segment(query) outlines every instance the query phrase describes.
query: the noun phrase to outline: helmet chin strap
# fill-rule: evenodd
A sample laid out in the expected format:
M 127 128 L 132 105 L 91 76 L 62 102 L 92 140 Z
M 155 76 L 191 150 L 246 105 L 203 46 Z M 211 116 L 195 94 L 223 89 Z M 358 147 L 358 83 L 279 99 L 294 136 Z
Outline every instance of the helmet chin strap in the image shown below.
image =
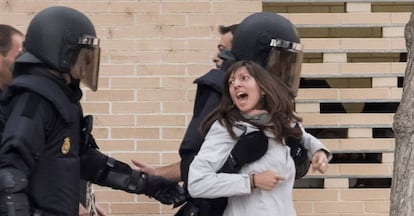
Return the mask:
M 65 80 L 67 85 L 71 84 L 73 81 L 74 80 L 70 73 L 61 73 L 60 76 Z
M 78 79 L 73 78 L 73 77 L 70 72 L 65 75 L 71 80 L 67 84 L 69 87 L 73 92 L 74 96 L 77 99 L 75 100 L 80 100 L 80 99 L 82 96 L 82 92 L 80 88 L 80 80 Z
M 80 80 L 79 79 L 75 79 L 72 75 L 73 74 L 69 73 L 67 74 L 70 80 L 69 83 L 66 83 L 72 86 L 76 86 L 79 87 Z
M 49 69 L 49 72 L 53 75 L 64 80 L 65 80 L 66 84 L 68 84 L 69 85 L 72 81 L 73 79 L 71 75 L 67 73 L 61 73 L 55 70 L 51 69 Z

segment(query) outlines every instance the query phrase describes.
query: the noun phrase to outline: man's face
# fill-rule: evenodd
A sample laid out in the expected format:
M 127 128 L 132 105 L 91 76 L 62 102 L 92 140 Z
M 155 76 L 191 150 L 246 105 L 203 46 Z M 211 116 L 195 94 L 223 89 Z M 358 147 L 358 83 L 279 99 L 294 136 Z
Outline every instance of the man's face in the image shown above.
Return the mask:
M 97 87 L 98 82 L 99 64 L 100 51 L 99 47 L 95 49 L 89 48 L 81 48 L 76 61 L 72 67 L 70 73 L 73 80 L 79 80 L 91 90 L 96 91 L 98 86 Z
M 233 36 L 234 35 L 230 32 L 228 32 L 222 35 L 221 36 L 220 40 L 217 47 L 218 48 L 218 52 L 217 53 L 213 58 L 213 62 L 215 63 L 217 68 L 220 68 L 223 62 L 223 61 L 218 55 L 219 52 L 223 50 L 230 50 L 231 48 Z
M 12 34 L 12 44 L 11 48 L 8 53 L 4 56 L 0 54 L 0 89 L 2 89 L 7 86 L 11 82 L 12 78 L 12 66 L 17 56 L 22 49 L 22 43 L 24 39 L 24 37 L 18 34 L 14 34 L 13 36 Z

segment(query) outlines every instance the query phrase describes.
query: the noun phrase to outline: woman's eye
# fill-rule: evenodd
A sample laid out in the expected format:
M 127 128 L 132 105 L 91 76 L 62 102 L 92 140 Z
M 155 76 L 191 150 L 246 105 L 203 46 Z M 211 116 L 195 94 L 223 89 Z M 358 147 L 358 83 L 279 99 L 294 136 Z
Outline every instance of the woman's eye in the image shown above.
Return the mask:
M 234 82 L 234 80 L 229 80 L 228 83 L 230 85 L 232 85 Z
M 242 79 L 244 80 L 248 80 L 249 78 L 249 76 L 243 76 Z

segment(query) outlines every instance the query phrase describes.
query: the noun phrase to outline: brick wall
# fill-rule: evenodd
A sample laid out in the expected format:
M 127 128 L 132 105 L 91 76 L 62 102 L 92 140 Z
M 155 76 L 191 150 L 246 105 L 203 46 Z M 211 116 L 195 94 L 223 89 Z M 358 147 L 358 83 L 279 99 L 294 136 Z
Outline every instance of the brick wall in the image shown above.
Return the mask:
M 297 98 L 297 110 L 303 118 L 307 129 L 321 140 L 335 153 L 327 175 L 311 174 L 296 183 L 294 192 L 297 215 L 322 215 L 326 216 L 341 215 L 353 216 L 368 215 L 383 216 L 388 215 L 391 179 L 392 175 L 394 139 L 392 129 L 393 115 L 398 105 L 402 91 L 402 84 L 405 68 L 405 56 L 406 52 L 403 31 L 413 7 L 413 3 L 406 1 L 282 1 L 268 1 L 264 3 L 263 10 L 282 13 L 297 25 L 305 48 L 305 63 L 303 63 L 301 88 Z
M 290 19 L 299 29 L 305 49 L 305 61 L 302 72 L 303 79 L 297 100 L 297 109 L 309 131 L 321 139 L 336 154 L 327 174 L 323 176 L 311 173 L 295 185 L 295 204 L 299 215 L 349 216 L 366 215 L 375 216 L 388 215 L 389 189 L 392 168 L 394 141 L 391 128 L 393 113 L 401 95 L 401 82 L 406 63 L 400 61 L 406 51 L 404 46 L 403 29 L 412 8 L 410 1 L 344 1 L 333 0 L 329 2 L 323 0 L 303 1 L 241 1 L 231 0 L 173 1 L 161 0 L 127 1 L 40 0 L 36 1 L 4 0 L 0 3 L 0 19 L 2 23 L 11 24 L 24 31 L 33 14 L 45 7 L 53 5 L 67 5 L 85 12 L 95 24 L 102 47 L 101 70 L 98 93 L 84 90 L 83 106 L 86 114 L 93 114 L 95 118 L 93 132 L 102 150 L 110 155 L 130 164 L 132 158 L 154 165 L 164 165 L 179 160 L 177 150 L 191 116 L 195 88 L 192 81 L 212 68 L 211 57 L 215 54 L 218 37 L 217 26 L 237 23 L 252 12 L 265 10 L 278 12 Z M 98 204 L 110 215 L 172 215 L 175 210 L 144 197 L 95 186 Z

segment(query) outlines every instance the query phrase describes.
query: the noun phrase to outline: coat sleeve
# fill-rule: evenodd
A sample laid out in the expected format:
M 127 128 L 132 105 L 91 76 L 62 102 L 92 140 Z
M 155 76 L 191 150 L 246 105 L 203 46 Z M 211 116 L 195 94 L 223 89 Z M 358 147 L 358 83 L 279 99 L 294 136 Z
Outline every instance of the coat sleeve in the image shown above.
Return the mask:
M 312 159 L 313 154 L 320 150 L 324 150 L 327 154 L 328 160 L 331 160 L 332 156 L 332 154 L 320 140 L 315 137 L 311 134 L 307 132 L 301 124 L 299 124 L 303 134 L 302 140 L 305 147 L 308 151 L 308 158 Z
M 225 197 L 250 194 L 251 190 L 250 185 L 250 180 L 248 174 L 238 174 L 216 173 L 223 165 L 225 162 L 236 142 L 228 133 L 225 127 L 223 127 L 220 123 L 215 122 L 210 129 L 199 152 L 195 157 L 189 168 L 188 186 L 188 190 L 191 196 L 195 198 L 210 198 Z

